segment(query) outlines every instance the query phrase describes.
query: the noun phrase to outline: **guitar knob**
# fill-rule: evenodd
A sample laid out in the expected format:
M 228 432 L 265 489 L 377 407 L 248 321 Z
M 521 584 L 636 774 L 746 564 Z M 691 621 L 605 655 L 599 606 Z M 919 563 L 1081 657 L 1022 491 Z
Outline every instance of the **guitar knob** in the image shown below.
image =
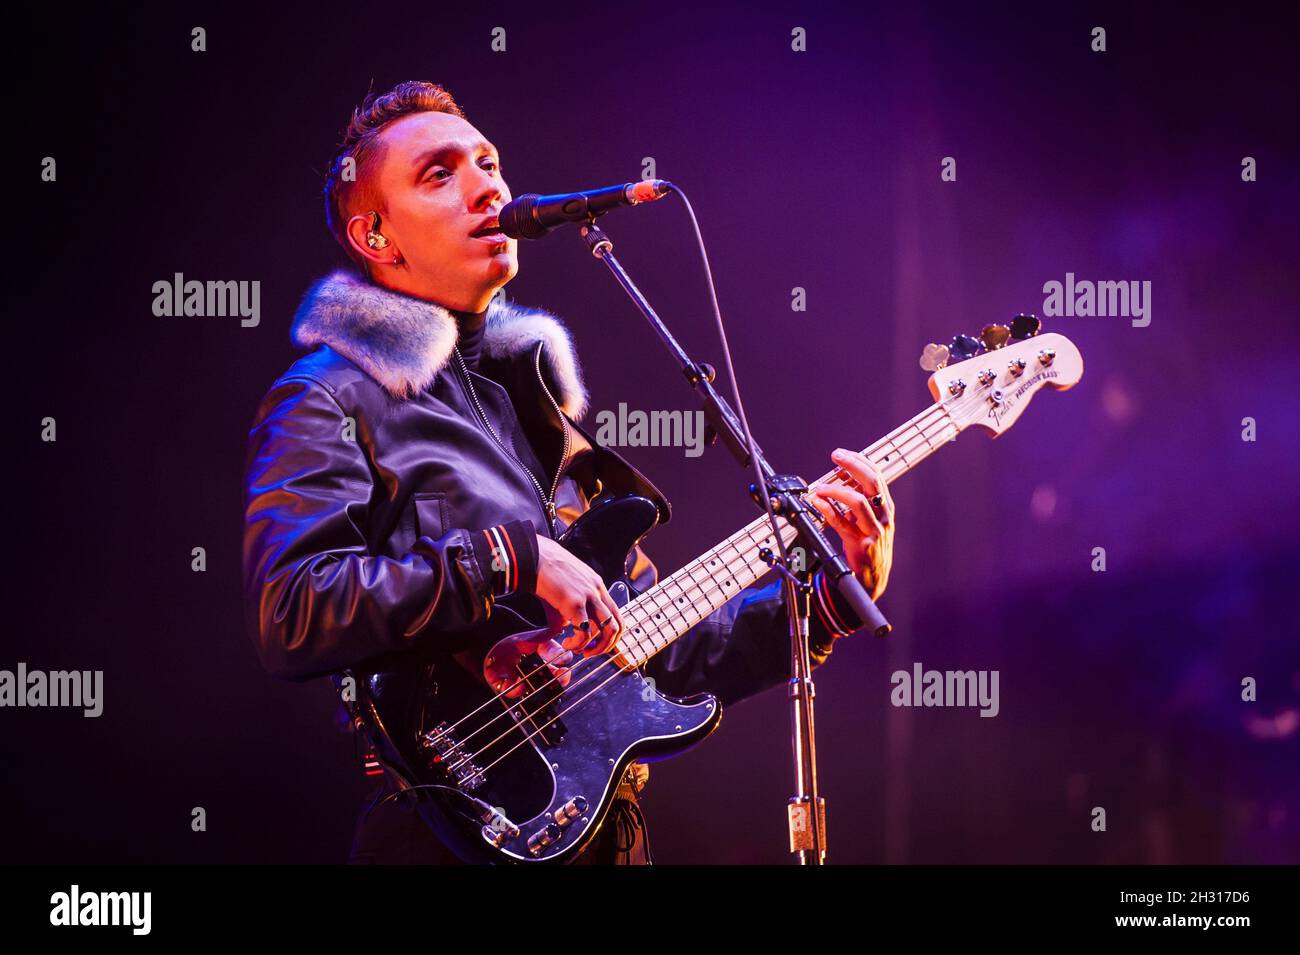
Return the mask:
M 1040 350 L 1038 354 L 1039 362 L 1046 367 L 1051 365 L 1056 355 L 1055 350 L 1051 349 Z
M 1001 404 L 1003 400 L 1003 393 L 999 390 L 993 390 L 988 397 L 992 405 L 996 406 Z
M 1018 377 L 1025 371 L 1026 363 L 1024 359 L 1017 358 L 1008 363 L 1008 369 L 1010 374 L 1014 377 Z
M 537 855 L 547 846 L 552 845 L 562 837 L 562 828 L 557 824 L 553 822 L 532 835 L 528 840 L 528 849 L 532 854 Z
M 486 824 L 481 827 L 482 837 L 491 845 L 495 848 L 501 848 L 507 840 L 508 834 L 504 829 L 493 828 L 495 827 Z
M 986 386 L 992 383 L 996 378 L 995 372 L 991 369 L 984 369 L 979 373 L 978 378 L 980 384 Z
M 949 390 L 952 395 L 958 395 L 964 392 L 966 385 L 965 380 L 958 378 L 949 384 Z
M 985 326 L 981 331 L 980 339 L 986 351 L 992 351 L 1005 346 L 1011 336 L 1011 332 L 1008 326 L 1000 324 L 993 324 Z
M 925 346 L 919 360 L 920 367 L 924 370 L 931 372 L 938 370 L 946 365 L 951 355 L 947 346 L 931 343 Z
M 974 356 L 982 350 L 983 346 L 979 340 L 968 335 L 960 334 L 953 338 L 948 347 L 953 360 L 962 361 Z
M 1011 326 L 1011 337 L 1016 340 L 1023 340 L 1037 335 L 1041 328 L 1041 322 L 1036 316 L 1029 314 L 1018 314 L 1013 320 Z
M 566 826 L 574 819 L 586 812 L 589 804 L 584 796 L 576 796 L 554 812 L 554 820 L 561 826 Z

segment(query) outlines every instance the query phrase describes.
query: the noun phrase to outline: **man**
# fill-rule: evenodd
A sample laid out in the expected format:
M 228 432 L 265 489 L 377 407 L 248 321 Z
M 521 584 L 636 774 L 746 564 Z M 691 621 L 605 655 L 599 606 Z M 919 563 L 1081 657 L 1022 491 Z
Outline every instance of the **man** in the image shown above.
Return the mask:
M 314 348 L 276 381 L 262 401 L 251 428 L 245 483 L 244 569 L 249 627 L 264 666 L 277 677 L 303 681 L 421 648 L 452 652 L 492 615 L 495 600 L 510 594 L 531 594 L 574 636 L 543 644 L 538 653 L 560 677 L 567 663 L 611 649 L 624 623 L 600 576 L 554 540 L 597 496 L 635 492 L 653 500 L 667 521 L 669 504 L 646 477 L 580 427 L 588 400 L 572 341 L 558 318 L 509 304 L 498 293 L 518 272 L 516 243 L 498 231 L 496 216 L 510 196 L 495 148 L 467 120 L 445 89 L 411 81 L 366 101 L 353 117 L 326 181 L 327 225 L 359 270 L 334 272 L 310 289 L 292 324 L 295 344 Z M 677 697 L 708 690 L 728 704 L 789 680 L 785 589 L 778 583 L 743 591 L 645 666 L 660 691 Z M 874 598 L 884 591 L 892 559 L 893 506 L 884 483 L 860 454 L 845 452 L 835 460 L 854 482 L 815 490 L 810 499 L 844 541 L 847 561 Z M 457 862 L 403 800 L 390 799 L 383 785 L 357 825 L 353 862 Z M 645 863 L 650 859 L 637 797 L 649 770 L 636 763 L 620 785 L 612 814 L 578 862 Z M 818 574 L 812 636 L 813 664 L 826 660 L 834 640 L 857 630 L 858 620 Z M 654 584 L 658 572 L 638 547 L 628 573 L 639 590 Z

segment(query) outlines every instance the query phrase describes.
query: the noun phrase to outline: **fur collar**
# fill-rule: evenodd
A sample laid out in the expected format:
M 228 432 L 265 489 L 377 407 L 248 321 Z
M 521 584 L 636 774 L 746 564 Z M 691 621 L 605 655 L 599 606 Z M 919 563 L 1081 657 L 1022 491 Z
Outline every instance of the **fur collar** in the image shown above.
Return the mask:
M 293 319 L 291 338 L 301 348 L 325 344 L 363 370 L 396 398 L 407 399 L 428 388 L 450 359 L 458 336 L 455 317 L 442 306 L 376 286 L 349 270 L 338 270 L 316 282 L 306 294 Z M 505 360 L 529 352 L 538 340 L 544 343 L 543 360 L 558 388 L 556 398 L 564 412 L 577 421 L 587 410 L 588 398 L 569 332 L 556 317 L 547 312 L 515 305 L 499 293 L 488 306 L 481 354 Z

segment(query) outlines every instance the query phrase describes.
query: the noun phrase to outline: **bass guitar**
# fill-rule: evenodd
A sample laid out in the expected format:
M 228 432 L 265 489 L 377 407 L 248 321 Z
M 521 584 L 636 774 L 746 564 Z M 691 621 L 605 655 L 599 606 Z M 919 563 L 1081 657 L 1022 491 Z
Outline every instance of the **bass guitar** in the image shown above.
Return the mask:
M 424 666 L 351 673 L 356 692 L 349 706 L 356 726 L 368 739 L 379 763 L 394 779 L 400 798 L 415 798 L 417 810 L 444 843 L 469 863 L 566 863 L 581 852 L 606 818 L 619 781 L 631 762 L 663 760 L 699 743 L 719 725 L 722 706 L 711 694 L 682 699 L 661 695 L 641 672 L 645 663 L 738 593 L 772 571 L 759 551 L 775 550 L 770 521 L 762 515 L 645 592 L 636 594 L 625 576 L 628 554 L 657 523 L 657 509 L 649 499 L 632 495 L 599 500 L 567 529 L 559 542 L 600 574 L 624 617 L 625 629 L 609 653 L 582 659 L 567 669 L 569 678 L 563 687 L 536 653 L 517 658 L 513 681 L 502 687 L 494 655 L 510 652 L 500 641 L 524 633 L 562 640 L 558 632 L 499 601 L 477 646 L 487 651 L 430 657 Z M 1020 316 L 1031 323 L 1029 334 L 987 343 L 959 335 L 952 349 L 929 345 L 921 363 L 930 370 L 931 405 L 862 452 L 891 484 L 972 425 L 997 436 L 1013 426 L 1039 389 L 1069 389 L 1082 375 L 1079 350 L 1061 334 L 1036 335 L 1037 319 Z M 837 470 L 818 479 L 826 484 L 847 478 Z M 795 539 L 793 527 L 780 525 L 787 545 Z

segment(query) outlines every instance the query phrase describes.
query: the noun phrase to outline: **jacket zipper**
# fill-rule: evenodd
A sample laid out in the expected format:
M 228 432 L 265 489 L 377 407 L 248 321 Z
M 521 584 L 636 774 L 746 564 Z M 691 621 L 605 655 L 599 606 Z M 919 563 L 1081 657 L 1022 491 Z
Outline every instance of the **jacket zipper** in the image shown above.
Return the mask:
M 554 501 L 555 491 L 558 487 L 558 475 L 549 499 L 540 483 L 532 473 L 507 446 L 492 426 L 482 408 L 470 378 L 468 368 L 457 346 L 454 351 L 462 377 L 469 395 L 480 419 L 488 432 L 498 445 L 529 479 L 536 491 L 546 517 L 550 537 L 555 538 L 554 524 L 556 512 Z M 565 436 L 565 453 L 567 457 L 568 435 L 566 427 Z
M 561 460 L 558 464 L 549 499 L 553 502 L 557 493 L 560 476 L 569 455 L 571 438 L 569 425 L 557 402 L 547 387 L 542 376 L 540 368 L 540 359 L 543 346 L 539 344 L 534 353 L 534 367 L 536 376 L 543 392 L 551 404 L 561 422 L 563 439 Z

